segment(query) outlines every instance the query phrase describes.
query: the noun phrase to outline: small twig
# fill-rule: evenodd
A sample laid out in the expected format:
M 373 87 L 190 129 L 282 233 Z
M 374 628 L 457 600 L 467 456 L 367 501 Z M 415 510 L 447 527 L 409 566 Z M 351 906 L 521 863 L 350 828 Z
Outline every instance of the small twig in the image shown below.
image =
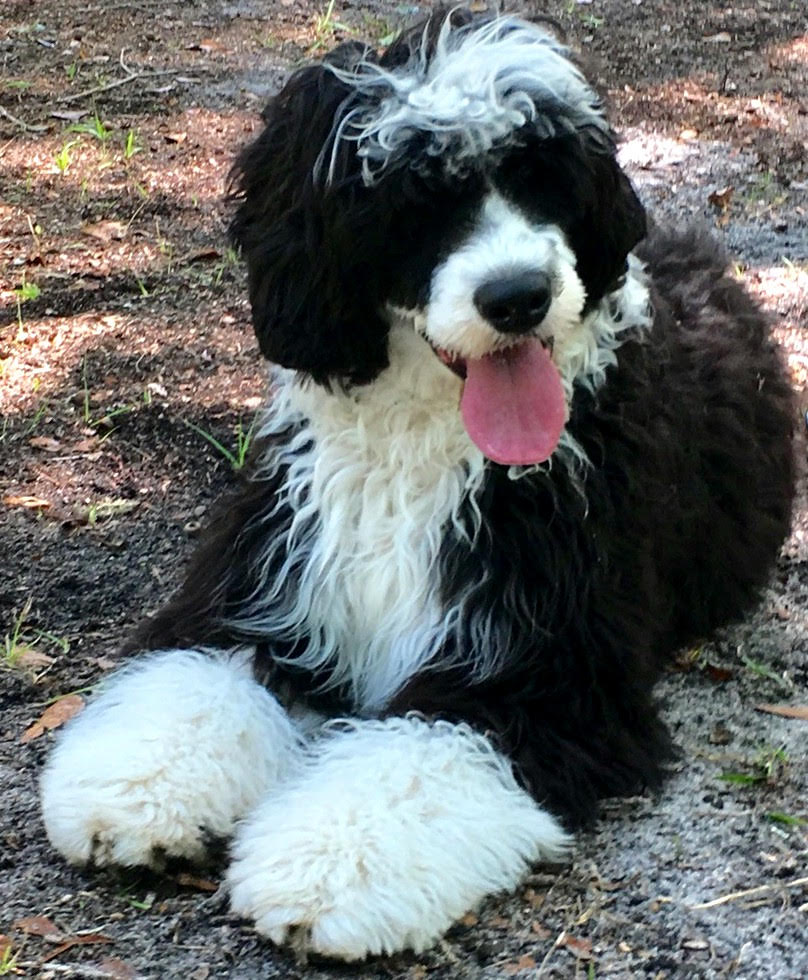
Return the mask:
M 766 892 L 777 891 L 784 888 L 792 888 L 804 886 L 808 886 L 808 877 L 803 877 L 790 882 L 779 884 L 768 884 L 754 887 L 725 895 L 711 901 L 690 906 L 690 910 L 702 910 L 725 904 L 746 897 Z
M 0 105 L 0 114 L 24 130 L 30 132 L 43 132 L 48 129 L 48 125 L 33 125 L 29 124 L 10 113 Z
M 63 104 L 79 100 L 86 97 L 109 91 L 116 88 L 140 79 L 147 79 L 179 73 L 179 69 L 169 69 L 150 72 L 139 72 L 128 74 L 127 77 L 113 81 L 104 85 L 94 87 L 75 94 L 62 97 L 56 101 Z
M 119 63 L 122 69 L 128 76 L 132 76 L 137 74 L 136 72 L 128 67 L 124 61 L 124 54 L 126 49 L 122 47 L 119 58 Z

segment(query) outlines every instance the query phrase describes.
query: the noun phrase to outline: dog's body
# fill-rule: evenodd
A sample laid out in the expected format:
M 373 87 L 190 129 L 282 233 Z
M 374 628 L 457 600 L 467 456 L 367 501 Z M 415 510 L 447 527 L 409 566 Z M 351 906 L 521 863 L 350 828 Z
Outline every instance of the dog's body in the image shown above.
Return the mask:
M 650 692 L 667 655 L 748 610 L 764 584 L 788 526 L 791 490 L 790 395 L 762 316 L 724 268 L 712 241 L 698 233 L 646 232 L 643 210 L 615 160 L 612 138 L 594 94 L 551 36 L 523 21 L 440 13 L 392 45 L 379 64 L 365 47 L 345 44 L 325 63 L 297 73 L 267 110 L 265 131 L 238 161 L 240 207 L 233 228 L 248 262 L 255 325 L 263 352 L 278 364 L 254 476 L 216 521 L 180 593 L 129 645 L 154 652 L 120 674 L 65 734 L 43 778 L 44 813 L 51 840 L 70 860 L 143 864 L 156 853 L 198 857 L 207 835 L 237 835 L 229 881 L 235 906 L 276 942 L 300 926 L 311 949 L 348 958 L 426 945 L 485 893 L 514 886 L 532 860 L 562 855 L 570 830 L 594 816 L 597 799 L 657 783 L 670 747 Z

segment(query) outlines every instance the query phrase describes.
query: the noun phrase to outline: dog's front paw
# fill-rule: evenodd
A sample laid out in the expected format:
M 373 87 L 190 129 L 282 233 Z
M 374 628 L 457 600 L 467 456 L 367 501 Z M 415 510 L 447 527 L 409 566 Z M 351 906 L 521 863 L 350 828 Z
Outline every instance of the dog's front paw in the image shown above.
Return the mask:
M 44 822 L 51 842 L 70 862 L 126 865 L 159 864 L 165 855 L 197 859 L 203 856 L 206 838 L 229 836 L 235 824 L 299 758 L 299 741 L 291 723 L 277 702 L 253 680 L 247 655 L 219 656 L 190 651 L 171 651 L 149 657 L 112 678 L 101 693 L 66 729 L 44 771 L 41 785 Z
M 239 831 L 228 879 L 234 911 L 255 920 L 257 930 L 278 944 L 288 939 L 303 949 L 348 960 L 410 948 L 419 951 L 431 945 L 456 919 L 490 893 L 515 887 L 533 859 L 561 857 L 569 840 L 554 818 L 538 807 L 516 783 L 507 762 L 495 752 L 488 741 L 467 728 L 409 718 L 355 724 L 327 738 L 302 776 L 286 784 L 257 809 Z

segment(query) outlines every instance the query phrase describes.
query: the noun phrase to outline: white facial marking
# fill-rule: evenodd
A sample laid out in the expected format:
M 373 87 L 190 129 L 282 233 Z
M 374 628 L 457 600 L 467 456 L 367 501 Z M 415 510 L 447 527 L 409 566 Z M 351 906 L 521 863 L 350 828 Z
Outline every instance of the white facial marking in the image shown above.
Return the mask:
M 564 234 L 556 225 L 533 225 L 521 212 L 493 191 L 485 200 L 476 227 L 467 240 L 433 272 L 430 297 L 426 311 L 425 334 L 432 344 L 465 358 L 479 358 L 515 341 L 496 330 L 483 317 L 474 304 L 474 292 L 487 281 L 525 271 L 535 271 L 547 274 L 553 283 L 553 298 L 549 311 L 536 332 L 540 337 L 554 340 L 578 324 L 585 300 L 584 288 L 575 271 L 575 257 L 566 243 Z

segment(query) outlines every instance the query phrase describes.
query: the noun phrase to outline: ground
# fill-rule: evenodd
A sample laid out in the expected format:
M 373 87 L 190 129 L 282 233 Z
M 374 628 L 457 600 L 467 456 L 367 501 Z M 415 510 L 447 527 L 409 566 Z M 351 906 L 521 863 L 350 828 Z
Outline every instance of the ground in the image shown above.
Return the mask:
M 758 613 L 706 646 L 684 653 L 658 692 L 682 755 L 662 793 L 607 803 L 595 828 L 580 838 L 571 867 L 538 870 L 522 889 L 469 915 L 429 954 L 375 961 L 350 970 L 319 961 L 304 965 L 260 940 L 215 891 L 222 868 L 171 868 L 163 875 L 73 870 L 48 847 L 38 812 L 36 779 L 57 725 L 113 664 L 115 648 L 129 627 L 173 589 L 211 501 L 236 478 L 233 467 L 264 389 L 237 257 L 227 245 L 224 188 L 233 151 L 256 131 L 261 106 L 289 69 L 349 34 L 382 43 L 396 27 L 426 8 L 376 0 L 323 4 L 306 0 L 133 0 L 87 4 L 82 0 L 5 0 L 0 31 L 0 319 L 0 641 L 0 974 L 39 977 L 335 978 L 586 977 L 803 978 L 808 975 L 808 724 L 808 548 L 805 482 L 802 477 L 792 533 Z M 707 220 L 735 255 L 735 272 L 770 310 L 798 394 L 800 431 L 808 367 L 808 14 L 803 0 L 741 0 L 731 7 L 694 0 L 552 0 L 545 7 L 561 21 L 610 101 L 624 141 L 621 155 L 646 200 L 662 218 Z M 802 709 L 803 720 L 758 709 L 768 703 Z

